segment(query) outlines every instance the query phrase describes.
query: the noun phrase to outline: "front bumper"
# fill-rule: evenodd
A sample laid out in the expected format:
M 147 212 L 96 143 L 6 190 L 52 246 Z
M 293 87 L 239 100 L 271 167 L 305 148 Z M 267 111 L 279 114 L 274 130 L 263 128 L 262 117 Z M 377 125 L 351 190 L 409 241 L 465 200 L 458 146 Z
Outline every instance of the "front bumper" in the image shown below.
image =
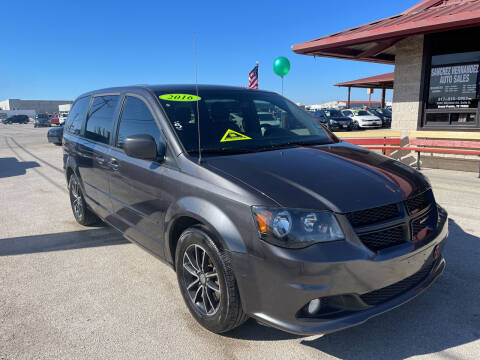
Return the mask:
M 365 123 L 367 122 L 361 123 L 359 121 L 359 126 L 362 128 L 377 128 L 382 127 L 382 123 L 381 122 L 371 123 Z
M 414 298 L 430 286 L 441 274 L 445 267 L 445 261 L 441 255 L 448 232 L 448 225 L 446 217 L 438 226 L 430 241 L 424 246 L 414 250 L 414 245 L 402 244 L 373 255 L 368 249 L 363 249 L 356 244 L 344 241 L 319 244 L 300 250 L 283 249 L 261 242 L 262 255 L 258 256 L 249 254 L 231 253 L 233 267 L 235 271 L 244 309 L 247 313 L 261 322 L 276 328 L 296 334 L 315 334 L 332 332 L 363 323 L 371 318 L 401 305 Z M 370 305 L 361 300 L 373 293 L 391 288 L 405 280 L 413 278 L 422 271 L 422 277 L 404 291 L 378 304 Z M 336 299 L 335 310 L 308 317 L 301 315 L 301 310 L 312 300 L 317 298 L 328 299 Z M 431 264 L 426 273 L 424 269 L 426 264 Z
M 340 124 L 329 124 L 330 129 L 335 130 L 351 130 L 353 126 L 350 124 L 344 124 L 346 125 Z

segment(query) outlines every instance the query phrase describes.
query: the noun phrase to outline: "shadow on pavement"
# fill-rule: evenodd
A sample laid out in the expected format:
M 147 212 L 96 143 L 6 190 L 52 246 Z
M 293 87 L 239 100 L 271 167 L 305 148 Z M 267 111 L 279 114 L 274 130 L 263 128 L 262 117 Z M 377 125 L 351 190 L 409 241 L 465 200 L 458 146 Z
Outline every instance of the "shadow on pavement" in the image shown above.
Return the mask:
M 438 352 L 454 347 L 472 342 L 480 338 L 480 284 L 480 268 L 477 263 L 480 256 L 480 238 L 464 232 L 451 218 L 449 224 L 450 234 L 444 251 L 447 262 L 447 267 L 444 273 L 431 288 L 417 298 L 397 309 L 373 319 L 362 325 L 335 333 L 329 334 L 314 340 L 303 340 L 302 344 L 319 350 L 333 356 L 344 359 L 402 359 L 413 356 Z
M 41 165 L 37 162 L 33 161 L 19 161 L 14 157 L 7 157 L 5 158 L 0 158 L 0 178 L 12 177 L 26 174 L 26 170 L 32 168 L 38 167 Z
M 125 239 L 116 231 L 108 227 L 100 227 L 93 229 L 58 233 L 52 234 L 38 235 L 0 239 L 0 256 L 14 255 L 63 250 L 65 250 L 124 244 L 130 243 Z
M 259 341 L 272 341 L 294 339 L 301 338 L 302 336 L 291 334 L 268 326 L 264 326 L 258 323 L 255 319 L 250 318 L 247 322 L 238 328 L 223 334 L 219 334 L 222 336 L 238 339 L 246 340 Z

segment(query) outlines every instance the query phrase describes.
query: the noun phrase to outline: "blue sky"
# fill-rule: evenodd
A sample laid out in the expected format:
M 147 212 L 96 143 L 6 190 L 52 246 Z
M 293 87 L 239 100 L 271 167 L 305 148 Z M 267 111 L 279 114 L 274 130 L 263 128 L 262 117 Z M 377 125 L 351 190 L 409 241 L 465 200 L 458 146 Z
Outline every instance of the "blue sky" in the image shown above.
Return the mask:
M 319 58 L 294 54 L 290 49 L 291 45 L 326 35 L 399 13 L 415 4 L 419 0 L 385 1 L 380 0 L 304 1 L 146 1 L 142 0 L 130 1 L 89 0 L 75 1 L 17 1 L 5 0 L 0 2 L 2 45 L 0 60 L 0 98 L 47 99 L 72 99 L 83 92 L 104 87 L 145 83 L 194 83 L 193 34 L 197 34 L 200 83 L 246 86 L 249 72 L 257 60 L 260 64 L 259 82 L 260 88 L 281 92 L 281 80 L 273 73 L 272 64 L 275 57 L 286 56 L 291 61 L 291 71 L 285 78 L 285 95 L 295 101 L 310 104 L 346 98 L 346 89 L 333 87 L 335 83 L 393 71 L 393 66 L 364 63 L 355 61 Z M 352 90 L 352 100 L 362 100 L 367 98 L 365 89 Z M 373 98 L 378 99 L 380 95 L 378 91 Z

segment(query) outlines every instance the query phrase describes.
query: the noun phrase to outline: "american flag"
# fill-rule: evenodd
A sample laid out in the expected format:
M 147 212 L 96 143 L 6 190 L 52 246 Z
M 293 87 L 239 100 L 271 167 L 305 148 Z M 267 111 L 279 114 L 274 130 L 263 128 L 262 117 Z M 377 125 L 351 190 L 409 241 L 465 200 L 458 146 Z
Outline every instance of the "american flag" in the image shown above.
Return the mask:
M 254 68 L 250 71 L 249 76 L 249 84 L 248 88 L 257 89 L 258 89 L 258 62 L 257 62 Z

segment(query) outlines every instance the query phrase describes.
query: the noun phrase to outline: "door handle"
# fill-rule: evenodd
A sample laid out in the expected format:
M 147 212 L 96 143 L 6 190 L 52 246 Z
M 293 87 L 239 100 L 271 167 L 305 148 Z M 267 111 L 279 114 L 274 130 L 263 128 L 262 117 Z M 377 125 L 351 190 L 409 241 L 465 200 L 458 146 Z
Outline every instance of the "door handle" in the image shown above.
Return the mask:
M 118 159 L 112 158 L 109 162 L 109 166 L 115 171 L 117 171 L 119 168 L 119 164 L 117 160 Z
M 97 162 L 101 165 L 103 165 L 105 161 L 105 159 L 103 157 L 99 156 L 95 158 Z

